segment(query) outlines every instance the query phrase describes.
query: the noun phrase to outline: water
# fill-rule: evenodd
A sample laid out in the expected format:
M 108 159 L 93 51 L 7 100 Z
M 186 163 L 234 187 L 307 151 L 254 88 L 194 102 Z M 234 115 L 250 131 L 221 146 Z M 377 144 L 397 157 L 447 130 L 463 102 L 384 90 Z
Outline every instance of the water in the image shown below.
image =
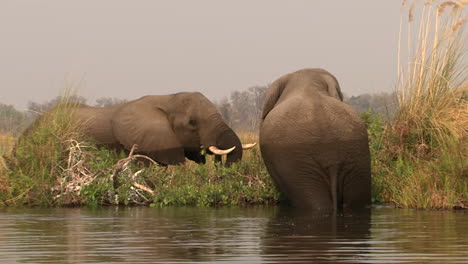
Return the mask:
M 169 208 L 161 209 L 141 207 L 121 208 L 110 207 L 97 209 L 81 208 L 35 209 L 0 209 L 0 263 L 284 263 L 468 263 L 468 211 L 424 211 L 387 208 L 375 208 L 368 214 L 338 217 L 328 217 L 308 216 L 273 207 L 204 209 L 194 208 Z

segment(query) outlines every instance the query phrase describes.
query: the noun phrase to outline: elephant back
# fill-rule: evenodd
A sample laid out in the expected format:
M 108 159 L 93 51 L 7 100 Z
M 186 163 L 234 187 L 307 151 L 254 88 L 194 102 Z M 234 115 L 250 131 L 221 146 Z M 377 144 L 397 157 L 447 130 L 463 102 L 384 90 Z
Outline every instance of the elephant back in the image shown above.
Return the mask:
M 313 69 L 304 69 L 282 76 L 274 82 L 272 84 L 267 91 L 265 102 L 262 112 L 262 120 L 264 120 L 268 113 L 278 104 L 293 97 L 299 97 L 299 99 L 312 100 L 315 98 L 319 98 L 318 94 L 331 97 L 342 102 L 343 98 L 340 86 L 335 76 L 325 70 L 317 68 Z
M 365 207 L 370 201 L 370 158 L 367 131 L 366 127 L 356 112 L 349 106 L 342 102 L 342 96 L 340 88 L 335 78 L 327 72 L 319 69 L 306 69 L 283 76 L 273 83 L 268 92 L 267 102 L 263 111 L 262 122 L 260 132 L 260 149 L 267 168 L 274 181 L 279 188 L 294 205 L 307 207 L 320 211 L 340 210 L 345 207 Z
M 108 107 L 94 107 L 86 105 L 79 105 L 76 109 L 73 114 L 74 120 L 80 123 L 82 133 L 86 136 L 96 141 L 97 143 L 107 145 L 114 145 L 118 144 L 112 132 L 112 125 L 111 120 L 117 110 L 121 108 L 121 105 L 117 105 Z

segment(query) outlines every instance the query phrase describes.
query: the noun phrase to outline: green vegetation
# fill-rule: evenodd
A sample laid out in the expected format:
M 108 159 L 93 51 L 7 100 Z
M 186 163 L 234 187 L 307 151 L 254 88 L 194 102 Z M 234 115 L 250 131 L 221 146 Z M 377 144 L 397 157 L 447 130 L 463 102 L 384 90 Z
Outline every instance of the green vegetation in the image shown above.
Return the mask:
M 275 204 L 279 198 L 279 194 L 273 186 L 270 178 L 259 156 L 258 149 L 254 149 L 251 158 L 236 164 L 229 168 L 221 166 L 216 166 L 213 162 L 209 162 L 205 165 L 199 166 L 192 163 L 188 165 L 176 166 L 172 168 L 166 169 L 165 173 L 153 173 L 156 177 L 149 177 L 152 186 L 162 186 L 155 189 L 154 199 L 151 205 L 156 206 L 179 205 L 214 206 L 223 205 Z
M 3 137 L 7 136 L 18 135 L 29 123 L 28 115 L 22 112 L 15 109 L 14 106 L 0 103 L 0 144 L 3 143 Z M 6 145 L 9 142 L 5 142 Z
M 254 149 L 245 157 L 244 161 L 238 163 L 229 168 L 215 164 L 213 158 L 209 158 L 206 164 L 202 165 L 188 161 L 182 165 L 163 167 L 156 165 L 148 167 L 141 161 L 147 158 L 131 154 L 127 157 L 121 153 L 119 157 L 112 151 L 102 149 L 92 151 L 93 155 L 86 155 L 90 158 L 85 163 L 88 167 L 88 171 L 93 171 L 95 179 L 81 189 L 80 197 L 74 197 L 72 204 L 86 204 L 90 205 L 107 204 L 142 204 L 159 207 L 168 206 L 204 206 L 275 204 L 279 198 L 279 194 L 274 187 L 261 159 L 258 149 Z M 73 184 L 73 180 L 67 185 Z
M 18 138 L 14 153 L 7 157 L 4 166 L 8 167 L 8 171 L 5 170 L 1 181 L 3 188 L 0 188 L 0 199 L 7 204 L 11 204 L 17 201 L 27 201 L 32 204 L 50 205 L 52 202 L 50 196 L 50 188 L 60 176 L 60 170 L 61 162 L 66 154 L 66 149 L 64 143 L 72 138 L 77 137 L 79 129 L 77 125 L 70 122 L 70 119 L 73 108 L 70 104 L 64 104 L 53 109 L 53 114 L 46 114 L 35 122 L 22 136 Z
M 371 148 L 373 155 L 373 184 L 374 198 L 378 201 L 389 202 L 401 207 L 420 208 L 468 208 L 468 148 L 467 144 L 468 110 L 466 72 L 467 68 L 462 59 L 466 48 L 466 40 L 462 30 L 465 22 L 460 15 L 464 5 L 457 2 L 445 2 L 435 7 L 429 4 L 424 6 L 419 29 L 419 37 L 415 45 L 415 54 L 409 57 L 409 62 L 405 73 L 401 72 L 397 94 L 398 100 L 398 108 L 393 119 L 381 128 L 378 123 L 384 124 L 377 118 L 367 118 L 370 122 Z M 409 17 L 414 16 L 412 8 Z
M 143 204 L 153 206 L 210 206 L 233 205 L 276 204 L 279 196 L 262 162 L 258 148 L 245 153 L 245 160 L 228 168 L 215 164 L 213 158 L 209 158 L 204 166 L 191 162 L 176 166 L 161 167 L 157 165 L 147 167 L 148 157 L 131 153 L 127 155 L 103 148 L 98 148 L 91 142 L 81 137 L 79 133 L 80 127 L 71 121 L 74 103 L 62 103 L 39 119 L 19 138 L 13 155 L 7 156 L 8 171 L 4 170 L 0 177 L 0 205 L 56 206 L 65 205 L 78 205 Z M 254 134 L 244 134 L 243 140 L 256 140 Z
M 75 104 L 68 101 L 79 102 L 85 99 L 65 96 L 60 99 L 61 104 L 37 121 L 20 138 L 11 137 L 16 135 L 24 116 L 9 106 L 0 105 L 0 117 L 8 117 L 0 120 L 0 156 L 6 154 L 6 160 L 0 158 L 0 205 L 42 205 L 46 206 L 69 205 L 141 204 L 153 206 L 204 206 L 274 204 L 279 201 L 280 195 L 273 185 L 260 156 L 258 147 L 244 153 L 243 161 L 229 168 L 216 165 L 210 156 L 204 166 L 187 161 L 184 165 L 164 167 L 145 165 L 152 162 L 139 155 L 119 153 L 105 149 L 100 149 L 79 135 L 79 126 L 69 121 Z M 385 108 L 392 111 L 379 114 L 370 111 L 362 113 L 362 117 L 368 126 L 373 173 L 372 192 L 373 203 L 389 203 L 399 207 L 448 209 L 453 208 L 468 208 L 468 103 L 467 67 L 463 57 L 466 50 L 466 37 L 463 33 L 463 27 L 466 21 L 461 18 L 463 3 L 449 2 L 426 4 L 422 13 L 418 37 L 413 49 L 407 50 L 408 64 L 401 68 L 398 88 L 396 92 L 397 106 Z M 266 87 L 254 87 L 243 93 L 233 93 L 230 101 L 226 100 L 217 105 L 223 116 L 231 126 L 247 131 L 258 128 L 258 117 Z M 365 107 L 377 109 L 380 102 L 393 102 L 393 95 L 351 97 L 348 101 L 361 110 Z M 242 142 L 258 142 L 257 134 L 241 134 Z M 30 104 L 30 108 L 42 111 L 51 107 L 56 101 L 44 105 Z M 104 106 L 118 101 L 108 98 L 98 103 Z M 14 154 L 9 154 L 11 147 L 17 141 Z M 412 20 L 414 10 L 412 6 L 409 14 Z

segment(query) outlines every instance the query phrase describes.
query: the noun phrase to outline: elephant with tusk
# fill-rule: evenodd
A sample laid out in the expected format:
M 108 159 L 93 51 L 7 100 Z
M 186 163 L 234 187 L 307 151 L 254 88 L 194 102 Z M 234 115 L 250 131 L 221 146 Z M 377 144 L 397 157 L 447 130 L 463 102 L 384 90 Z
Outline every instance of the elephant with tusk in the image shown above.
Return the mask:
M 316 212 L 339 212 L 346 208 L 362 209 L 370 204 L 371 177 L 369 148 L 367 131 L 365 125 L 357 113 L 348 105 L 342 102 L 342 94 L 337 80 L 333 75 L 322 69 L 304 69 L 283 76 L 274 82 L 268 89 L 262 114 L 262 121 L 260 129 L 260 145 L 261 153 L 269 173 L 278 187 L 292 203 L 296 207 L 306 208 Z
M 165 95 L 145 96 L 139 99 L 120 104 L 107 107 L 95 107 L 84 105 L 79 105 L 73 110 L 72 119 L 80 123 L 83 134 L 93 139 L 100 145 L 128 151 L 136 144 L 136 153 L 145 154 L 162 165 L 172 165 L 182 163 L 187 158 L 198 163 L 205 163 L 205 157 L 201 152 L 202 146 L 207 147 L 206 154 L 226 155 L 226 166 L 241 160 L 243 149 L 253 148 L 254 144 L 248 144 L 242 145 L 237 135 L 223 120 L 217 109 L 205 96 L 198 92 L 182 92 L 177 94 Z

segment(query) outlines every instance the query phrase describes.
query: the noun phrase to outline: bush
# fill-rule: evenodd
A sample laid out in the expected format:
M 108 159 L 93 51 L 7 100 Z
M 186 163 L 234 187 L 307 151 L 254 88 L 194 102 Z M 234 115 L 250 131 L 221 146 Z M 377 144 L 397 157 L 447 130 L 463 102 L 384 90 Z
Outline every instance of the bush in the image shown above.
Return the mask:
M 61 175 L 61 167 L 63 168 L 66 163 L 66 142 L 74 138 L 79 138 L 79 126 L 71 121 L 71 117 L 73 110 L 73 105 L 64 103 L 34 122 L 23 135 L 19 137 L 13 152 L 7 159 L 9 170 L 5 177 L 10 189 L 2 192 L 0 197 L 8 204 L 19 202 L 29 204 L 34 204 L 49 205 L 52 203 L 50 195 L 50 189 Z
M 9 170 L 0 181 L 0 198 L 3 204 L 10 205 L 48 206 L 79 205 L 144 204 L 154 206 L 207 206 L 269 204 L 276 203 L 279 196 L 262 162 L 258 148 L 254 148 L 246 154 L 244 160 L 228 168 L 214 162 L 212 156 L 207 160 L 207 164 L 201 165 L 189 161 L 177 166 L 162 167 L 156 164 L 147 167 L 149 158 L 141 155 L 135 155 L 132 150 L 128 155 L 104 148 L 99 148 L 80 134 L 80 125 L 71 121 L 76 104 L 64 102 L 37 120 L 19 139 L 12 154 L 8 158 Z M 257 135 L 246 134 L 244 140 L 256 141 Z
M 400 207 L 423 208 L 468 208 L 468 176 L 467 172 L 468 150 L 467 142 L 468 112 L 466 74 L 466 67 L 461 59 L 466 48 L 466 40 L 462 30 L 465 21 L 461 19 L 462 5 L 456 2 L 445 2 L 435 6 L 426 4 L 421 19 L 419 39 L 415 47 L 415 55 L 410 57 L 406 74 L 401 73 L 397 94 L 398 98 L 398 108 L 394 120 L 384 125 L 380 138 L 371 139 L 371 145 L 373 141 L 378 142 L 379 151 L 374 151 L 373 160 L 373 188 L 376 199 L 392 203 Z M 447 17 L 444 8 L 452 7 L 452 11 Z M 371 138 L 377 136 L 381 132 L 373 134 L 371 129 Z

